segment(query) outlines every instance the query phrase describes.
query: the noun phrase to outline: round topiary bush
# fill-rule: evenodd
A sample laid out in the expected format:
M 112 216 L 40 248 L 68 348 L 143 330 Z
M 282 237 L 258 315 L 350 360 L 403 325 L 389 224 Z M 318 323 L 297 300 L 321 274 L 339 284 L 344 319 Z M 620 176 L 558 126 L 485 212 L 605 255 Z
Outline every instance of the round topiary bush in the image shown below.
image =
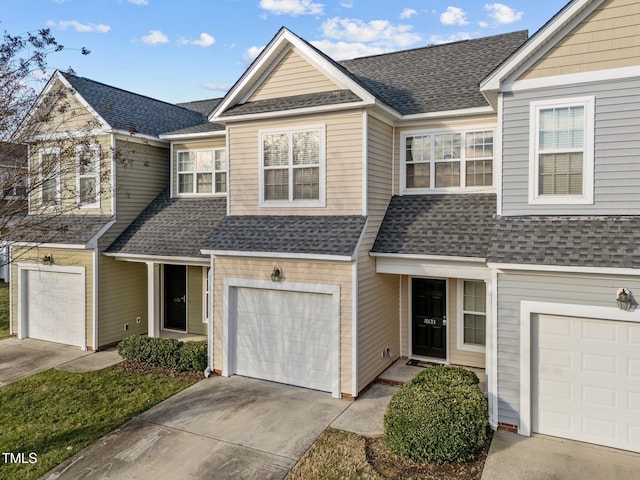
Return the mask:
M 440 365 L 426 368 L 425 368 L 407 383 L 413 384 L 418 383 L 435 384 L 452 387 L 463 386 L 474 386 L 479 385 L 479 380 L 477 376 L 474 372 L 461 367 Z
M 477 385 L 477 376 L 472 377 L 458 372 L 438 372 L 425 373 L 415 380 L 404 385 L 391 399 L 384 417 L 384 436 L 387 447 L 399 457 L 422 463 L 429 462 L 438 463 L 454 461 L 460 462 L 470 460 L 475 452 L 483 445 L 486 436 L 487 416 L 487 401 Z M 450 367 L 437 367 L 433 370 L 444 370 Z M 424 372 L 432 369 L 427 367 Z

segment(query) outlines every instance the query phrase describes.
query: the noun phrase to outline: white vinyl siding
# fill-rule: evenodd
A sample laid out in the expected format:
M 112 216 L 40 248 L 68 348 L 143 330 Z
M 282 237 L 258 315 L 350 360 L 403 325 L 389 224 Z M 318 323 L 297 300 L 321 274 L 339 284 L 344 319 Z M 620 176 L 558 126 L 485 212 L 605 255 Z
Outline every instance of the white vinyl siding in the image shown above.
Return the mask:
M 531 103 L 531 164 L 529 184 L 530 203 L 593 203 L 593 129 L 594 97 L 586 97 L 577 99 L 536 101 Z
M 80 207 L 89 208 L 99 208 L 100 204 L 100 145 L 92 145 L 90 146 L 80 146 L 76 148 L 76 155 L 77 195 L 77 202 Z
M 485 128 L 481 128 L 473 130 L 433 132 L 406 132 L 401 135 L 401 192 L 406 193 L 427 193 L 433 191 L 455 191 L 468 188 L 479 189 L 491 189 L 493 184 L 493 158 L 494 130 Z
M 225 149 L 218 149 L 197 150 L 189 151 L 177 151 L 178 163 L 178 194 L 189 194 L 208 195 L 216 193 L 226 193 L 226 186 L 227 182 L 226 177 L 227 165 Z

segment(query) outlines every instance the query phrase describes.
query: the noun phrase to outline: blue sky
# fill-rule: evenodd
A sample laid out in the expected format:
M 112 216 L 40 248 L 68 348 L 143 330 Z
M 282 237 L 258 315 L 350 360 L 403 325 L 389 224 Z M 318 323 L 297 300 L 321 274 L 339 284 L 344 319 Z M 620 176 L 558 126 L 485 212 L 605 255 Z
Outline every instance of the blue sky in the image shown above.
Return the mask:
M 0 0 L 0 29 L 14 35 L 49 27 L 55 37 L 66 47 L 65 51 L 50 58 L 50 67 L 65 70 L 70 66 L 81 76 L 170 102 L 178 102 L 222 96 L 244 71 L 263 47 L 283 25 L 337 60 L 528 29 L 531 35 L 565 5 L 565 0 L 504 0 L 500 1 L 438 0 Z M 87 47 L 92 53 L 86 57 L 79 54 L 80 47 Z

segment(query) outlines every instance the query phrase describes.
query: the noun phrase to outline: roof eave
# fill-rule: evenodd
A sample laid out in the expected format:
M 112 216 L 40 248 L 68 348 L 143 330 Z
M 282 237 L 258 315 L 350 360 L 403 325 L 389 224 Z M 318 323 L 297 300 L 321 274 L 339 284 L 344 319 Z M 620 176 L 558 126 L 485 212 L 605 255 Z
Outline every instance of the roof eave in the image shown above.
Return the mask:
M 206 249 L 202 249 L 201 253 L 205 255 L 220 256 L 247 257 L 273 258 L 294 259 L 315 260 L 348 262 L 355 261 L 356 257 L 355 253 L 351 255 L 338 255 L 326 254 L 304 253 L 275 252 L 263 251 L 246 251 L 228 250 Z
M 215 130 L 213 131 L 204 132 L 188 133 L 174 133 L 160 134 L 159 138 L 163 140 L 171 140 L 169 141 L 177 140 L 186 139 L 184 140 L 193 139 L 199 139 L 209 137 L 226 136 L 226 130 Z

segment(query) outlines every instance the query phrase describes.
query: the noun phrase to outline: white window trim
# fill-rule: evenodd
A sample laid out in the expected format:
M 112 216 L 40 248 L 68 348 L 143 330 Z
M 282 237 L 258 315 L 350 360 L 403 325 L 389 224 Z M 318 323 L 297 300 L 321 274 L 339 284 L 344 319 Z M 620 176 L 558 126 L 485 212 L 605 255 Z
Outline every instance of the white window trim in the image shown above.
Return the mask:
M 48 148 L 39 152 L 38 177 L 39 177 L 38 196 L 38 200 L 40 205 L 45 208 L 52 209 L 59 208 L 61 205 L 61 167 L 60 148 Z M 55 169 L 56 191 L 56 200 L 54 204 L 45 204 L 43 200 L 44 180 L 45 180 L 42 169 L 43 156 L 51 154 L 55 154 L 57 158 Z
M 313 207 L 326 207 L 326 127 L 323 123 L 319 125 L 304 125 L 300 126 L 260 130 L 259 133 L 259 197 L 259 207 L 300 207 L 304 208 Z M 291 200 L 264 200 L 264 145 L 263 138 L 265 135 L 278 134 L 289 134 L 297 132 L 307 132 L 316 130 L 319 134 L 319 200 L 293 200 L 293 175 L 289 174 L 289 196 Z M 293 171 L 291 163 L 288 166 L 289 172 Z
M 595 113 L 595 96 L 587 96 L 558 99 L 551 99 L 531 102 L 530 107 L 529 161 L 529 205 L 555 205 L 594 204 L 594 135 Z M 583 106 L 585 115 L 584 122 L 584 130 L 585 138 L 583 160 L 583 195 L 539 195 L 539 181 L 538 177 L 539 165 L 538 147 L 539 143 L 539 111 L 546 107 L 567 107 L 570 106 Z
M 90 208 L 100 208 L 101 196 L 100 174 L 101 170 L 100 145 L 91 145 L 87 147 L 83 146 L 76 147 L 76 196 L 78 207 L 83 209 Z M 82 204 L 81 202 L 80 181 L 81 177 L 80 172 L 80 162 L 81 154 L 87 150 L 91 150 L 93 157 L 93 161 L 95 161 L 95 173 L 92 175 L 81 175 L 85 178 L 95 178 L 96 183 L 95 202 Z
M 464 342 L 464 281 L 475 282 L 482 282 L 485 286 L 485 297 L 489 289 L 486 282 L 478 279 L 458 279 L 457 288 L 457 330 L 457 350 L 481 353 L 486 353 L 486 337 L 484 346 L 473 344 L 468 344 Z M 485 330 L 489 320 L 488 313 L 489 298 L 488 296 L 485 305 Z
M 215 196 L 226 196 L 227 192 L 217 192 L 216 189 L 215 177 L 216 173 L 226 173 L 226 182 L 227 190 L 228 192 L 228 169 L 229 165 L 228 158 L 228 152 L 226 147 L 214 147 L 212 148 L 186 149 L 176 150 L 175 155 L 175 183 L 176 181 L 175 192 L 176 197 L 192 197 Z M 197 185 L 197 173 L 209 173 L 204 171 L 198 172 L 197 170 L 181 172 L 179 168 L 179 155 L 182 153 L 193 153 L 202 152 L 205 151 L 212 151 L 212 168 L 211 172 L 212 176 L 212 192 L 206 193 L 199 193 L 195 192 Z M 193 192 L 179 192 L 179 181 L 181 173 L 193 173 Z M 224 151 L 226 158 L 226 168 L 223 170 L 215 170 L 215 157 L 216 151 Z
M 496 166 L 496 124 L 479 124 L 462 128 L 430 129 L 409 130 L 400 133 L 400 191 L 401 195 L 457 192 L 479 193 L 488 192 L 495 192 Z M 462 134 L 460 166 L 460 187 L 423 188 L 408 188 L 406 185 L 406 138 L 421 135 L 434 135 L 443 133 L 456 134 Z M 467 187 L 466 184 L 466 164 L 467 160 L 465 157 L 466 134 L 480 131 L 492 131 L 494 135 L 494 144 L 492 174 L 492 185 Z M 429 161 L 431 177 L 435 183 L 435 159 Z

